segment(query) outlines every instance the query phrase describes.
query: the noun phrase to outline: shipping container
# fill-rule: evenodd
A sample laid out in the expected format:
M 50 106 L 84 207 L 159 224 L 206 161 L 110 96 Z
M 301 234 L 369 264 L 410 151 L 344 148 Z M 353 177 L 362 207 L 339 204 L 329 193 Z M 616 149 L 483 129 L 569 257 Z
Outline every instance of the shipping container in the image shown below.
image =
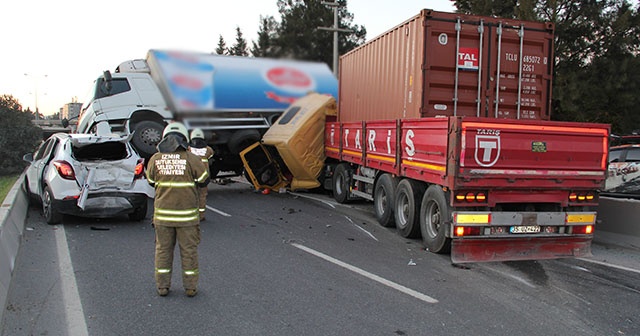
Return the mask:
M 339 121 L 345 122 L 387 119 L 450 116 L 465 116 L 535 120 L 550 120 L 550 114 L 553 56 L 553 24 L 438 12 L 425 9 L 419 14 L 341 57 L 339 80 Z

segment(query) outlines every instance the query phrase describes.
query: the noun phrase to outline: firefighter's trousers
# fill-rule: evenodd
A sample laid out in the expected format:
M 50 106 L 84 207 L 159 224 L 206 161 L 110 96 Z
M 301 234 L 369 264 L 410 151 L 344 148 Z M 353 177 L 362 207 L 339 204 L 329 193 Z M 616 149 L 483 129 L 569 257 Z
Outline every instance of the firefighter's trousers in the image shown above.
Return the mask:
M 199 199 L 199 216 L 201 221 L 205 220 L 206 206 L 208 190 L 207 186 L 203 187 L 199 187 L 198 189 Z
M 199 274 L 197 249 L 200 242 L 200 226 L 174 227 L 155 225 L 156 238 L 155 257 L 155 276 L 157 288 L 170 288 L 174 253 L 175 246 L 177 241 L 180 251 L 182 271 L 182 280 L 184 289 L 197 289 Z

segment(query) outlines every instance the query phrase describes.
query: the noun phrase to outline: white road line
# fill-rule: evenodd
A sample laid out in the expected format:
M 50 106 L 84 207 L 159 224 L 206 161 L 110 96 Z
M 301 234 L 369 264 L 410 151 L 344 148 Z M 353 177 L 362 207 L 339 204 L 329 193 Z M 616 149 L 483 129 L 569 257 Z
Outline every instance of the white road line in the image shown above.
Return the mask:
M 336 208 L 335 205 L 328 201 L 326 201 L 321 199 L 306 195 L 294 192 L 290 192 L 289 190 L 289 193 L 296 196 L 305 198 L 317 201 L 329 206 L 330 207 L 335 209 Z
M 293 242 L 291 245 L 308 253 L 316 256 L 337 265 L 377 282 L 428 303 L 438 303 L 438 300 L 426 295 L 401 285 L 351 265 L 315 250 Z
M 68 330 L 68 335 L 89 336 L 84 314 L 77 286 L 72 263 L 70 258 L 69 249 L 64 228 L 64 226 L 59 225 L 55 231 L 55 235 L 59 262 L 59 268 L 65 313 Z
M 231 215 L 220 210 L 219 210 L 207 205 L 206 208 L 223 216 L 227 217 L 231 217 Z
M 344 217 L 355 226 L 359 229 L 366 233 L 368 235 L 373 239 L 377 241 L 379 241 L 375 236 L 360 226 L 358 225 L 352 220 L 347 216 Z
M 640 274 L 640 270 L 627 267 L 623 266 L 621 266 L 609 263 L 591 259 L 583 258 L 576 258 L 579 260 L 596 264 L 618 269 L 632 272 Z

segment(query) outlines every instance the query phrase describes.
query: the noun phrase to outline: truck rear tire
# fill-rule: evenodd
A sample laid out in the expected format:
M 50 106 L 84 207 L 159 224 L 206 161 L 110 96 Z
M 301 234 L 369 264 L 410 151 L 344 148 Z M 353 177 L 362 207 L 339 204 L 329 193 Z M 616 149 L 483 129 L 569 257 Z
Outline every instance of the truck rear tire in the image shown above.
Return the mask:
M 422 199 L 420 211 L 420 227 L 424 246 L 430 251 L 436 253 L 449 253 L 452 239 L 446 237 L 446 233 L 448 228 L 446 224 L 450 217 L 450 210 L 444 193 L 441 187 L 434 185 L 430 185 Z
M 349 193 L 351 181 L 349 170 L 350 170 L 349 165 L 345 163 L 337 164 L 333 177 L 333 195 L 335 200 L 340 203 L 347 203 L 349 199 Z
M 131 142 L 141 156 L 148 160 L 157 150 L 156 146 L 161 141 L 164 128 L 162 124 L 155 121 L 143 120 L 134 125 L 133 130 L 134 134 Z
M 389 174 L 382 174 L 376 183 L 374 191 L 374 209 L 376 218 L 383 227 L 392 227 L 394 224 L 394 204 L 395 194 L 399 180 Z
M 405 238 L 418 238 L 420 235 L 419 217 L 420 213 L 419 203 L 423 195 L 425 188 L 423 183 L 409 179 L 404 179 L 399 182 L 395 199 L 394 212 L 395 221 L 398 234 Z

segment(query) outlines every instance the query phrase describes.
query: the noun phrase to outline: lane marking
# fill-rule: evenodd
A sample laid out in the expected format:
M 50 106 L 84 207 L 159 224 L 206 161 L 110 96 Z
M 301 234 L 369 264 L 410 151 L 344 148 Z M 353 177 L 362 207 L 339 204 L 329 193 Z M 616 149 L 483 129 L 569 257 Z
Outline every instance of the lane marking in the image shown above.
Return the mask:
M 222 211 L 212 207 L 208 205 L 206 205 L 206 208 L 223 216 L 227 217 L 231 217 L 231 215 Z
M 344 217 L 355 226 L 359 229 L 366 233 L 367 234 L 373 239 L 377 241 L 379 241 L 375 236 L 368 231 L 357 224 L 347 216 Z
M 381 277 L 346 263 L 320 252 L 296 243 L 291 243 L 292 246 L 337 265 L 372 280 L 396 290 L 428 303 L 438 303 L 437 299 L 431 297 Z
M 289 193 L 296 196 L 313 200 L 320 202 L 334 209 L 336 208 L 335 205 L 328 201 L 323 200 L 318 198 L 302 194 L 294 192 L 288 191 L 288 193 Z
M 640 274 L 640 270 L 618 265 L 612 264 L 609 263 L 596 260 L 584 258 L 576 258 L 576 259 L 587 262 L 601 265 L 609 267 L 627 271 L 636 273 Z
M 70 257 L 69 248 L 63 224 L 59 225 L 55 231 L 55 235 L 59 262 L 59 268 L 65 313 L 69 335 L 88 336 L 88 331 L 84 314 L 78 290 L 72 263 Z

